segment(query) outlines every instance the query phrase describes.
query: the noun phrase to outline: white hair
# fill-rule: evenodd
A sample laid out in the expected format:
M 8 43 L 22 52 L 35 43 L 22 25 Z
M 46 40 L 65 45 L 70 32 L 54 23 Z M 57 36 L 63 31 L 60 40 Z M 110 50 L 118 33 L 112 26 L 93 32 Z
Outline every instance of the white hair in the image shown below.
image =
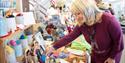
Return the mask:
M 96 14 L 103 11 L 99 10 L 99 9 L 96 5 L 95 1 L 93 0 L 73 0 L 72 4 L 71 5 L 71 9 L 72 13 L 75 13 L 79 12 L 83 13 L 83 16 L 84 14 L 86 21 L 84 22 L 88 25 L 89 25 L 93 22 L 96 22 Z

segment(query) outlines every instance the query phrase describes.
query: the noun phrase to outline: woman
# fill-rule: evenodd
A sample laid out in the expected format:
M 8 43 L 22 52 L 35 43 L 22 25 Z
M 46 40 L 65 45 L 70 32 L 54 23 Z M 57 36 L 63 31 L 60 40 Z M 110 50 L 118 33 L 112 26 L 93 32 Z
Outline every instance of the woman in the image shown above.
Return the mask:
M 73 31 L 60 40 L 54 43 L 53 45 L 54 46 L 50 48 L 49 53 L 53 51 L 55 49 L 57 49 L 61 47 L 66 45 L 71 42 L 80 35 L 83 34 L 88 43 L 91 44 L 92 48 L 92 52 L 91 57 L 92 58 L 91 63 L 119 63 L 120 61 L 121 56 L 123 48 L 124 48 L 123 45 L 123 37 L 120 25 L 117 20 L 114 16 L 105 12 L 100 11 L 96 5 L 94 0 L 74 0 L 71 6 L 71 12 L 75 15 L 75 19 L 76 19 L 78 25 L 75 27 Z

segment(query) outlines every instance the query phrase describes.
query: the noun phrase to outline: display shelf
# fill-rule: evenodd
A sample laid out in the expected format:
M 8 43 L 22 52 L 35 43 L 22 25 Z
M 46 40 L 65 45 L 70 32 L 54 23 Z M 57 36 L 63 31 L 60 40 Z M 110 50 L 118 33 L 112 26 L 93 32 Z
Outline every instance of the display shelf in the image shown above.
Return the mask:
M 0 8 L 2 10 L 5 12 L 8 10 L 12 9 L 16 9 L 14 8 Z
M 15 37 L 17 37 L 21 35 L 25 29 L 29 28 L 31 25 L 27 25 L 29 26 L 25 26 L 25 28 L 23 29 L 16 28 L 18 29 L 14 32 L 9 32 L 8 35 L 4 36 L 5 37 L 0 38 L 0 44 L 4 44 L 2 43 L 4 42 L 8 42 L 6 41 L 13 39 Z M 4 43 L 5 44 L 7 43 Z
M 5 57 L 5 52 L 4 45 L 0 44 L 0 63 L 7 63 Z
M 26 26 L 22 29 L 17 28 L 17 30 L 16 31 L 12 33 L 11 31 L 7 36 L 0 38 L 0 63 L 7 63 L 7 61 L 5 53 L 5 46 L 9 41 L 10 40 L 17 38 L 24 32 L 24 30 L 32 26 L 33 25 L 30 25 Z M 21 57 L 22 59 L 22 56 Z M 19 56 L 19 58 L 20 58 L 20 57 Z M 18 58 L 17 57 L 17 59 L 18 59 Z
M 2 9 L 7 10 L 11 8 L 9 7 L 0 7 L 0 9 Z

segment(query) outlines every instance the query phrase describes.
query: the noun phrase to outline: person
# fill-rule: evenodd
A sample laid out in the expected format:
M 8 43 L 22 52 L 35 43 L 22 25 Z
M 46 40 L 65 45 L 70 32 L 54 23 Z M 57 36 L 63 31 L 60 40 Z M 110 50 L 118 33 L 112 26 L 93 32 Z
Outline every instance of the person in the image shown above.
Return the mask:
M 75 39 L 82 34 L 83 34 L 86 40 L 90 45 L 91 43 L 92 48 L 91 59 L 91 63 L 119 63 L 120 61 L 120 57 L 121 59 L 122 52 L 124 48 L 123 41 L 123 36 L 121 27 L 116 18 L 112 15 L 106 12 L 100 11 L 96 5 L 94 0 L 74 0 L 71 5 L 70 9 L 73 14 L 75 15 L 75 18 L 77 22 L 77 24 L 72 32 L 65 36 L 59 40 L 53 43 L 48 52 L 48 54 L 53 52 L 53 51 L 58 49 L 59 48 L 68 44 L 69 43 L 70 43 Z
M 120 19 L 121 23 L 123 21 L 125 21 L 125 15 L 123 14 L 121 14 Z
M 99 9 L 109 13 L 113 15 L 112 13 L 114 13 L 112 8 L 111 7 L 110 5 L 109 7 L 109 3 L 105 2 L 101 2 L 96 5 L 100 8 Z
M 59 35 L 56 30 L 58 28 L 56 26 L 51 23 L 52 24 L 48 24 L 46 27 L 46 30 L 47 32 L 53 40 L 54 41 L 58 40 L 59 39 Z

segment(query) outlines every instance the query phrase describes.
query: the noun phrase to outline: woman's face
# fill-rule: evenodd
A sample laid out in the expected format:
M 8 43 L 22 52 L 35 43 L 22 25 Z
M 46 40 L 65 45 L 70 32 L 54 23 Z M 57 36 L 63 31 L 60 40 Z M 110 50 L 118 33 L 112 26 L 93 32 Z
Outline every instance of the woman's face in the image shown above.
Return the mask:
M 85 18 L 83 14 L 83 13 L 78 12 L 78 13 L 73 14 L 75 15 L 75 19 L 78 25 L 81 26 L 83 23 L 84 25 L 85 19 Z

